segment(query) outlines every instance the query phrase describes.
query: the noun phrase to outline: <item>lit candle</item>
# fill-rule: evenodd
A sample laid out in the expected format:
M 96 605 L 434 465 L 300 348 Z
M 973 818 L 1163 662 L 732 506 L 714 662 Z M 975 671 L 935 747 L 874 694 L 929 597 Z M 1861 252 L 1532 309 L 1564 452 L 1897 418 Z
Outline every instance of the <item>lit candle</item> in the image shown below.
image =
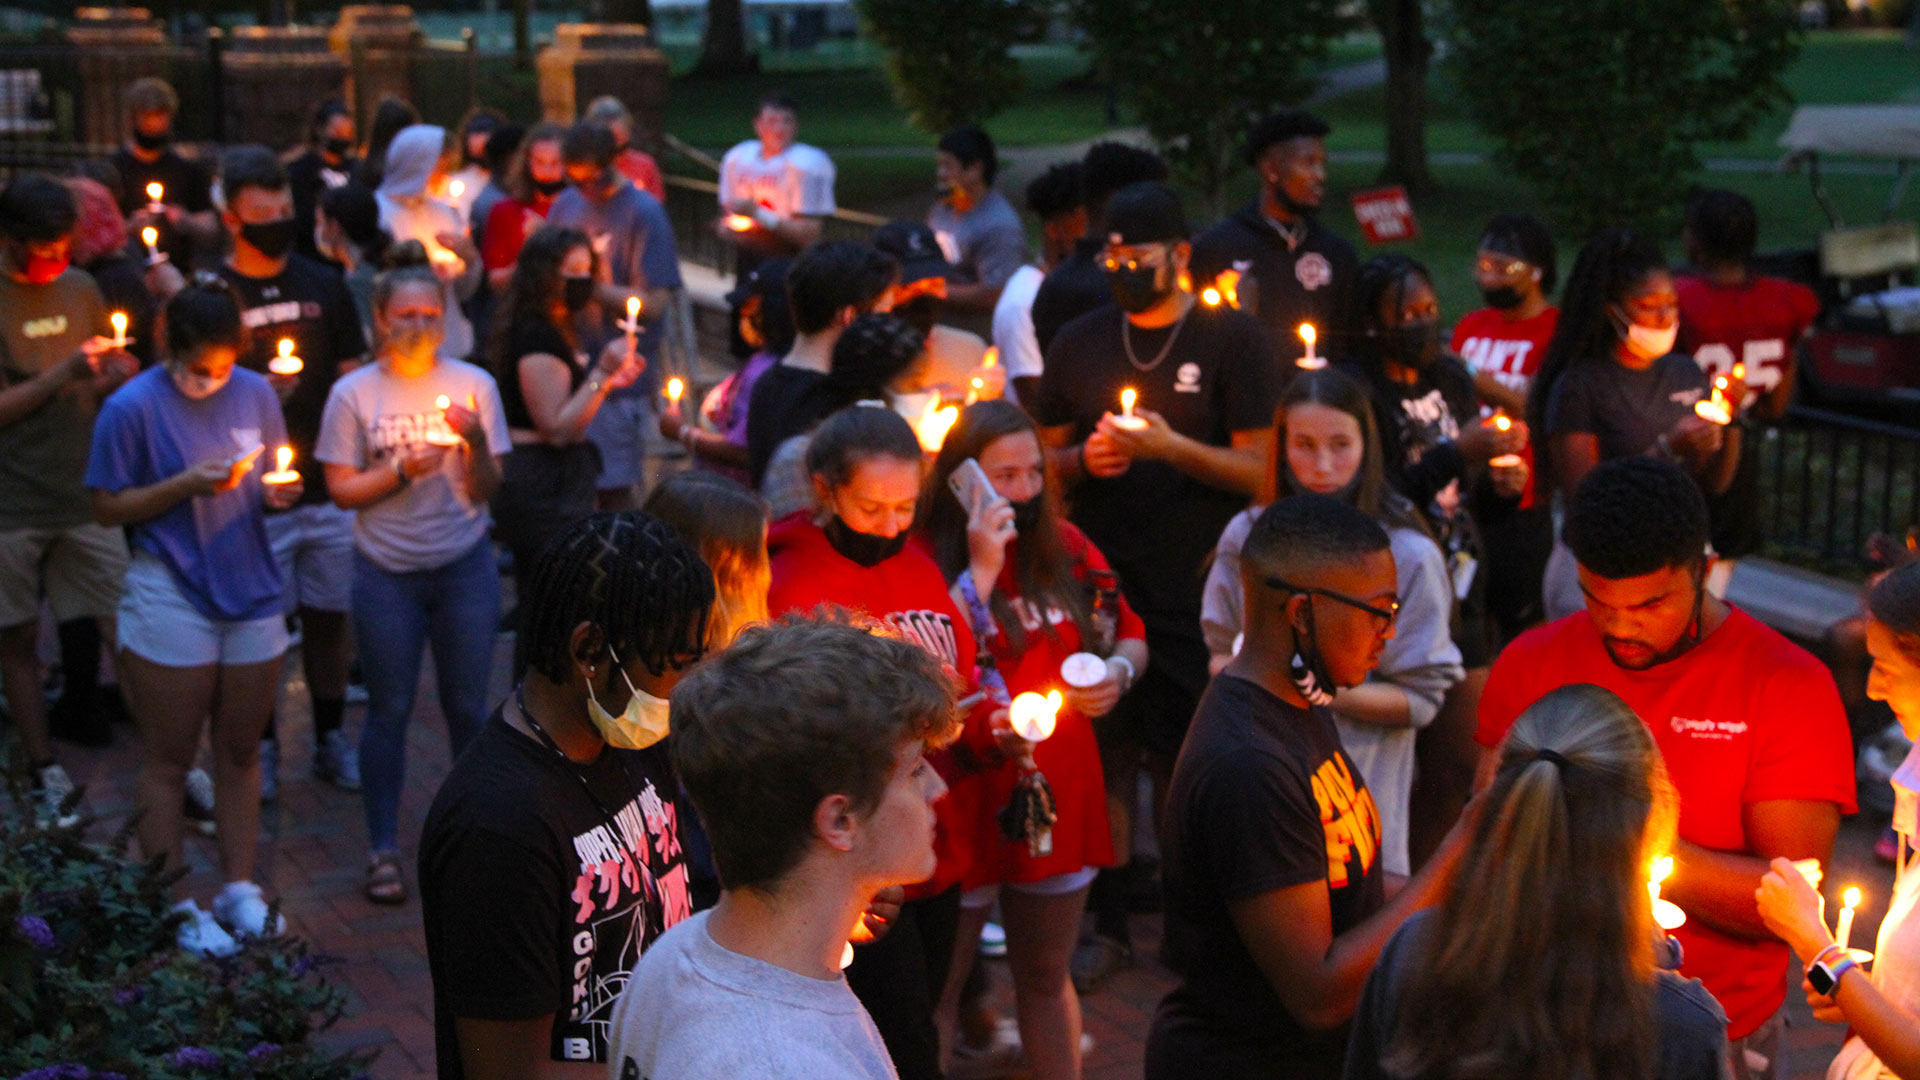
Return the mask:
M 1302 323 L 1298 329 L 1298 333 L 1305 346 L 1305 353 L 1297 363 L 1300 368 L 1312 370 L 1326 367 L 1326 360 L 1317 356 L 1315 350 L 1317 339 L 1317 332 L 1311 323 Z
M 1842 911 L 1839 916 L 1835 932 L 1835 940 L 1842 950 L 1848 950 L 1856 909 L 1861 899 L 1861 890 L 1857 887 L 1849 887 L 1844 891 Z
M 270 485 L 283 485 L 293 483 L 300 479 L 299 474 L 290 468 L 293 452 L 292 447 L 283 445 L 276 452 L 276 469 L 262 476 L 263 483 Z
M 1660 898 L 1661 884 L 1672 873 L 1673 861 L 1670 856 L 1663 856 L 1652 864 L 1648 887 L 1654 919 L 1662 929 L 1671 930 L 1683 925 L 1687 919 L 1684 911 L 1677 906 Z
M 303 361 L 293 354 L 294 342 L 291 338 L 283 338 L 277 343 L 278 355 L 269 361 L 268 368 L 272 374 L 283 376 L 296 376 L 303 370 Z
M 1215 286 L 1223 299 L 1228 305 L 1237 309 L 1239 305 L 1237 291 L 1237 284 L 1241 276 L 1240 270 L 1228 269 L 1221 272 L 1216 281 Z
M 970 405 L 979 400 L 983 395 L 985 387 L 985 380 L 979 376 L 975 376 L 970 381 L 970 385 L 964 400 L 964 405 Z
M 463 181 L 458 179 L 452 179 L 448 186 L 448 194 L 450 199 L 459 200 L 464 196 L 465 189 L 465 185 Z
M 1499 411 L 1493 416 L 1482 421 L 1483 426 L 1504 434 L 1513 428 L 1511 419 Z M 1493 457 L 1489 462 L 1491 468 L 1512 468 L 1523 464 L 1523 460 L 1518 454 L 1508 453 Z
M 728 214 L 725 219 L 725 224 L 727 228 L 738 233 L 748 232 L 755 228 L 757 224 L 754 218 L 746 215 L 736 214 Z
M 1147 427 L 1146 422 L 1135 415 L 1134 410 L 1137 399 L 1137 393 L 1133 388 L 1129 387 L 1122 390 L 1120 397 L 1122 412 L 1120 416 L 1114 418 L 1114 422 L 1117 426 L 1131 430 L 1141 430 Z
M 150 264 L 156 264 L 162 261 L 164 257 L 157 248 L 158 230 L 152 226 L 142 227 L 141 234 L 143 242 L 147 249 Z
M 981 368 L 992 368 L 998 365 L 999 352 L 997 346 L 989 346 L 983 355 L 981 363 Z
M 128 324 L 128 317 L 124 312 L 116 311 L 110 314 L 110 322 L 114 331 L 113 348 L 123 350 L 127 344 L 126 331 Z
M 1732 419 L 1732 411 L 1724 392 L 1728 385 L 1728 380 L 1723 376 L 1715 379 L 1710 398 L 1696 401 L 1694 408 L 1696 415 L 1715 424 L 1724 426 L 1730 424 Z
M 938 453 L 948 432 L 957 420 L 960 409 L 954 406 L 941 407 L 939 395 L 935 394 L 928 401 L 920 419 L 915 425 L 917 438 L 925 452 Z
M 447 395 L 442 394 L 437 396 L 435 400 L 435 406 L 443 411 L 450 407 L 451 401 Z
M 1063 702 L 1059 690 L 1052 690 L 1045 696 L 1032 692 L 1026 692 L 1014 697 L 1009 709 L 1009 724 L 1017 734 L 1029 742 L 1040 742 L 1048 739 L 1055 730 L 1057 712 Z
M 1222 301 L 1222 295 L 1218 288 L 1210 285 L 1202 290 L 1200 298 L 1207 307 L 1218 307 Z
M 145 184 L 145 192 L 149 200 L 149 211 L 157 214 L 164 212 L 163 198 L 164 192 L 162 184 L 156 181 Z
M 666 394 L 672 407 L 677 411 L 681 399 L 685 390 L 685 383 L 680 377 L 673 377 L 668 380 L 666 386 Z
M 1060 673 L 1063 680 L 1072 687 L 1083 689 L 1098 685 L 1108 677 L 1108 666 L 1105 660 L 1094 654 L 1086 652 L 1077 652 L 1067 657 L 1062 663 Z

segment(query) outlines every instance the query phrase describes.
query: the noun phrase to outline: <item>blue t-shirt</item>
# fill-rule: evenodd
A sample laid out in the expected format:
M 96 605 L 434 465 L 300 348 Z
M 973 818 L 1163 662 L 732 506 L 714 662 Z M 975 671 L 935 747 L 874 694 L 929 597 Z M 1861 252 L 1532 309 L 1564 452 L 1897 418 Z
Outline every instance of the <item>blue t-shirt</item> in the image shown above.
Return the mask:
M 209 458 L 234 458 L 257 444 L 266 447 L 234 489 L 182 500 L 157 517 L 131 525 L 132 544 L 162 561 L 184 597 L 207 618 L 217 621 L 245 621 L 283 614 L 283 582 L 266 533 L 261 476 L 275 467 L 274 450 L 288 441 L 279 400 L 264 376 L 236 366 L 230 383 L 206 399 L 193 400 L 180 392 L 165 366 L 154 366 L 131 380 L 104 402 L 97 419 L 84 486 L 113 493 L 155 484 Z
M 572 185 L 555 198 L 545 224 L 570 227 L 586 232 L 599 258 L 609 266 L 610 280 L 617 286 L 635 290 L 680 288 L 682 281 L 671 223 L 661 202 L 622 178 L 612 195 L 593 202 Z M 637 345 L 649 364 L 646 373 L 632 385 L 608 396 L 627 397 L 658 393 L 658 347 L 663 336 L 664 322 L 658 319 L 643 326 Z M 603 329 L 609 337 L 620 332 L 612 322 L 625 319 L 624 309 L 611 313 Z

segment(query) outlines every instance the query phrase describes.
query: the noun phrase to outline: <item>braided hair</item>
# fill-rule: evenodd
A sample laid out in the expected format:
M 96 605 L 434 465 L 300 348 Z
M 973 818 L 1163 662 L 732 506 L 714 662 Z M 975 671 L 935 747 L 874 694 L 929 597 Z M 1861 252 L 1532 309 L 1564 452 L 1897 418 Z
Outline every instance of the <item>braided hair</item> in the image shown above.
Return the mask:
M 1377 372 L 1380 366 L 1384 330 L 1390 329 L 1381 313 L 1384 302 L 1390 301 L 1396 325 L 1403 306 L 1409 279 L 1416 278 L 1432 286 L 1431 274 L 1424 264 L 1404 254 L 1389 253 L 1374 256 L 1362 264 L 1357 275 L 1355 289 L 1361 333 L 1354 345 L 1355 361 L 1369 373 Z
M 516 670 L 531 669 L 559 684 L 571 680 L 573 630 L 583 622 L 593 626 L 585 647 L 595 656 L 610 649 L 623 662 L 642 661 L 655 676 L 695 661 L 705 652 L 709 612 L 715 597 L 714 577 L 704 561 L 665 523 L 638 511 L 596 513 L 573 524 L 547 544 L 523 578 L 515 662 Z

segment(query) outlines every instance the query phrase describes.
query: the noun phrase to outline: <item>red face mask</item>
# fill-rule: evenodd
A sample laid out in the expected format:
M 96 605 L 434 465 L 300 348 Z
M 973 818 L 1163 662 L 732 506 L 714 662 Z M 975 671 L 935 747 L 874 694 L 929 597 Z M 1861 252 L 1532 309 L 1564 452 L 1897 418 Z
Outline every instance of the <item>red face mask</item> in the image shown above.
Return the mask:
M 70 255 L 64 254 L 58 257 L 47 257 L 28 253 L 22 268 L 24 276 L 30 284 L 39 285 L 49 284 L 59 277 L 70 265 Z

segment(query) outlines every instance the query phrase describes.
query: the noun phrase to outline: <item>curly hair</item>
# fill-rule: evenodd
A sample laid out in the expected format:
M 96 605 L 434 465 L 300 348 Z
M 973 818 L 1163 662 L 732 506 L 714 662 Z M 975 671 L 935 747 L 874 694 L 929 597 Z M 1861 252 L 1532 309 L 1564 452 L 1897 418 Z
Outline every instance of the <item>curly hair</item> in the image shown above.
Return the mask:
M 1706 501 L 1694 479 L 1675 463 L 1644 457 L 1628 457 L 1604 462 L 1589 472 L 1569 499 L 1561 538 L 1584 569 L 1611 580 L 1643 576 L 1669 568 L 1691 566 L 1703 558 L 1710 537 Z
M 563 286 L 561 265 L 570 252 L 584 247 L 592 257 L 591 241 L 582 230 L 547 224 L 528 237 L 516 261 L 509 283 L 491 322 L 487 360 L 497 382 L 517 377 L 518 355 L 512 355 L 514 339 L 524 327 L 542 322 L 554 328 L 573 350 L 579 348 L 576 328 L 558 304 Z

